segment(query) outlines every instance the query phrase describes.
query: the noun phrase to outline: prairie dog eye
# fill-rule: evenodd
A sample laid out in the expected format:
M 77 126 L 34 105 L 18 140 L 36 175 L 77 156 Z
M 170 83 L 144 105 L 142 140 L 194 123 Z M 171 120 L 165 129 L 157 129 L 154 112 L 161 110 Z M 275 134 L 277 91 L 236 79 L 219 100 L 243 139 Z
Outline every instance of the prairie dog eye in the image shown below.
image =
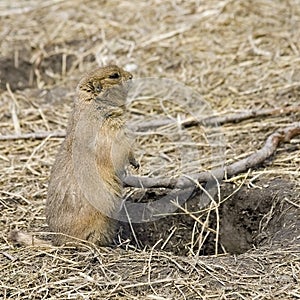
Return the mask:
M 116 79 L 120 78 L 120 73 L 116 72 L 109 75 L 110 80 L 111 79 Z

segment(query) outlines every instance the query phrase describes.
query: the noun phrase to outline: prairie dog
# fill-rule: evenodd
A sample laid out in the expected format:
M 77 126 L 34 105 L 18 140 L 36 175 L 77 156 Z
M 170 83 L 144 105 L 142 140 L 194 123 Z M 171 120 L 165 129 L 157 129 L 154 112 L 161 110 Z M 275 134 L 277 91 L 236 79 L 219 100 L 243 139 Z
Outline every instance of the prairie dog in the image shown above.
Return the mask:
M 66 137 L 57 156 L 51 172 L 46 205 L 46 220 L 51 231 L 62 234 L 53 235 L 52 240 L 53 245 L 60 245 L 71 240 L 66 236 L 71 236 L 83 240 L 87 240 L 99 245 L 107 245 L 111 243 L 114 235 L 117 222 L 114 218 L 120 210 L 122 185 L 121 178 L 125 167 L 129 162 L 136 165 L 131 149 L 130 144 L 125 132 L 125 102 L 127 94 L 127 82 L 132 79 L 132 74 L 114 65 L 94 70 L 81 79 L 77 87 L 77 93 L 73 110 L 70 116 Z

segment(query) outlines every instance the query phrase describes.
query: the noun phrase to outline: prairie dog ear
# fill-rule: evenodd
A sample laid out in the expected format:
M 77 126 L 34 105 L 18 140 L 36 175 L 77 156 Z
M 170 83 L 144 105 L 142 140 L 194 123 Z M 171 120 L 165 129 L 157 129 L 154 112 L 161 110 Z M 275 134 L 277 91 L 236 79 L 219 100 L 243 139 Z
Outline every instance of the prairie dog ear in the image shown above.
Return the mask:
M 96 81 L 92 82 L 92 85 L 95 92 L 100 93 L 102 90 L 102 86 L 99 81 Z
M 91 80 L 89 81 L 81 83 L 78 87 L 80 91 L 81 90 L 89 93 L 96 94 L 100 93 L 102 90 L 102 86 L 100 82 L 95 80 Z

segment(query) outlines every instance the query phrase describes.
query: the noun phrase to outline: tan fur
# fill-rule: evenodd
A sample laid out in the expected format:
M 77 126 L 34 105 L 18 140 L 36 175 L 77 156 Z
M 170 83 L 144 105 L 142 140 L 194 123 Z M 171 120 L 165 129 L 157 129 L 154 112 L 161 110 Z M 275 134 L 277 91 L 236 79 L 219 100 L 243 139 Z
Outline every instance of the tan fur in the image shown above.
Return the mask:
M 11 242 L 19 244 L 23 246 L 46 247 L 44 248 L 47 248 L 51 246 L 51 244 L 47 242 L 37 238 L 30 234 L 21 232 L 22 231 L 14 230 L 10 232 L 9 239 Z
M 82 240 L 86 240 L 101 245 L 107 245 L 111 242 L 115 232 L 116 221 L 109 216 L 117 215 L 119 208 L 122 186 L 120 177 L 124 171 L 125 166 L 132 158 L 130 144 L 125 133 L 125 117 L 124 113 L 126 94 L 126 82 L 131 79 L 132 75 L 116 66 L 100 68 L 86 75 L 79 83 L 77 89 L 77 97 L 74 104 L 74 108 L 71 114 L 67 130 L 67 134 L 52 169 L 46 206 L 46 219 L 51 231 L 66 234 Z M 63 235 L 54 235 L 52 241 L 55 246 L 71 241 Z M 92 180 L 86 180 L 84 176 L 90 176 L 94 174 Z M 91 201 L 87 195 L 97 194 Z M 95 208 L 94 198 L 98 201 L 95 206 L 100 206 L 101 210 Z M 81 158 L 80 147 L 85 147 Z M 118 73 L 120 78 L 114 78 Z M 87 190 L 83 190 L 85 186 Z

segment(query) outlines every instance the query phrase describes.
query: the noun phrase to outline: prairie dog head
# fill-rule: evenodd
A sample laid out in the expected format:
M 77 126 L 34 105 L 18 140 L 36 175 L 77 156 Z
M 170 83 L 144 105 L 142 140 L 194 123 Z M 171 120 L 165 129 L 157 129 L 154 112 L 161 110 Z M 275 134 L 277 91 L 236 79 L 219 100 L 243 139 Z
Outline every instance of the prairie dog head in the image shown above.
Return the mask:
M 132 74 L 115 65 L 111 65 L 105 67 L 99 68 L 89 73 L 84 77 L 80 81 L 77 87 L 77 93 L 79 94 L 79 98 L 85 101 L 88 101 L 94 99 L 103 100 L 103 102 L 107 102 L 112 105 L 114 104 L 118 106 L 122 104 L 121 102 L 125 100 L 127 93 L 128 87 L 127 82 L 133 78 Z

